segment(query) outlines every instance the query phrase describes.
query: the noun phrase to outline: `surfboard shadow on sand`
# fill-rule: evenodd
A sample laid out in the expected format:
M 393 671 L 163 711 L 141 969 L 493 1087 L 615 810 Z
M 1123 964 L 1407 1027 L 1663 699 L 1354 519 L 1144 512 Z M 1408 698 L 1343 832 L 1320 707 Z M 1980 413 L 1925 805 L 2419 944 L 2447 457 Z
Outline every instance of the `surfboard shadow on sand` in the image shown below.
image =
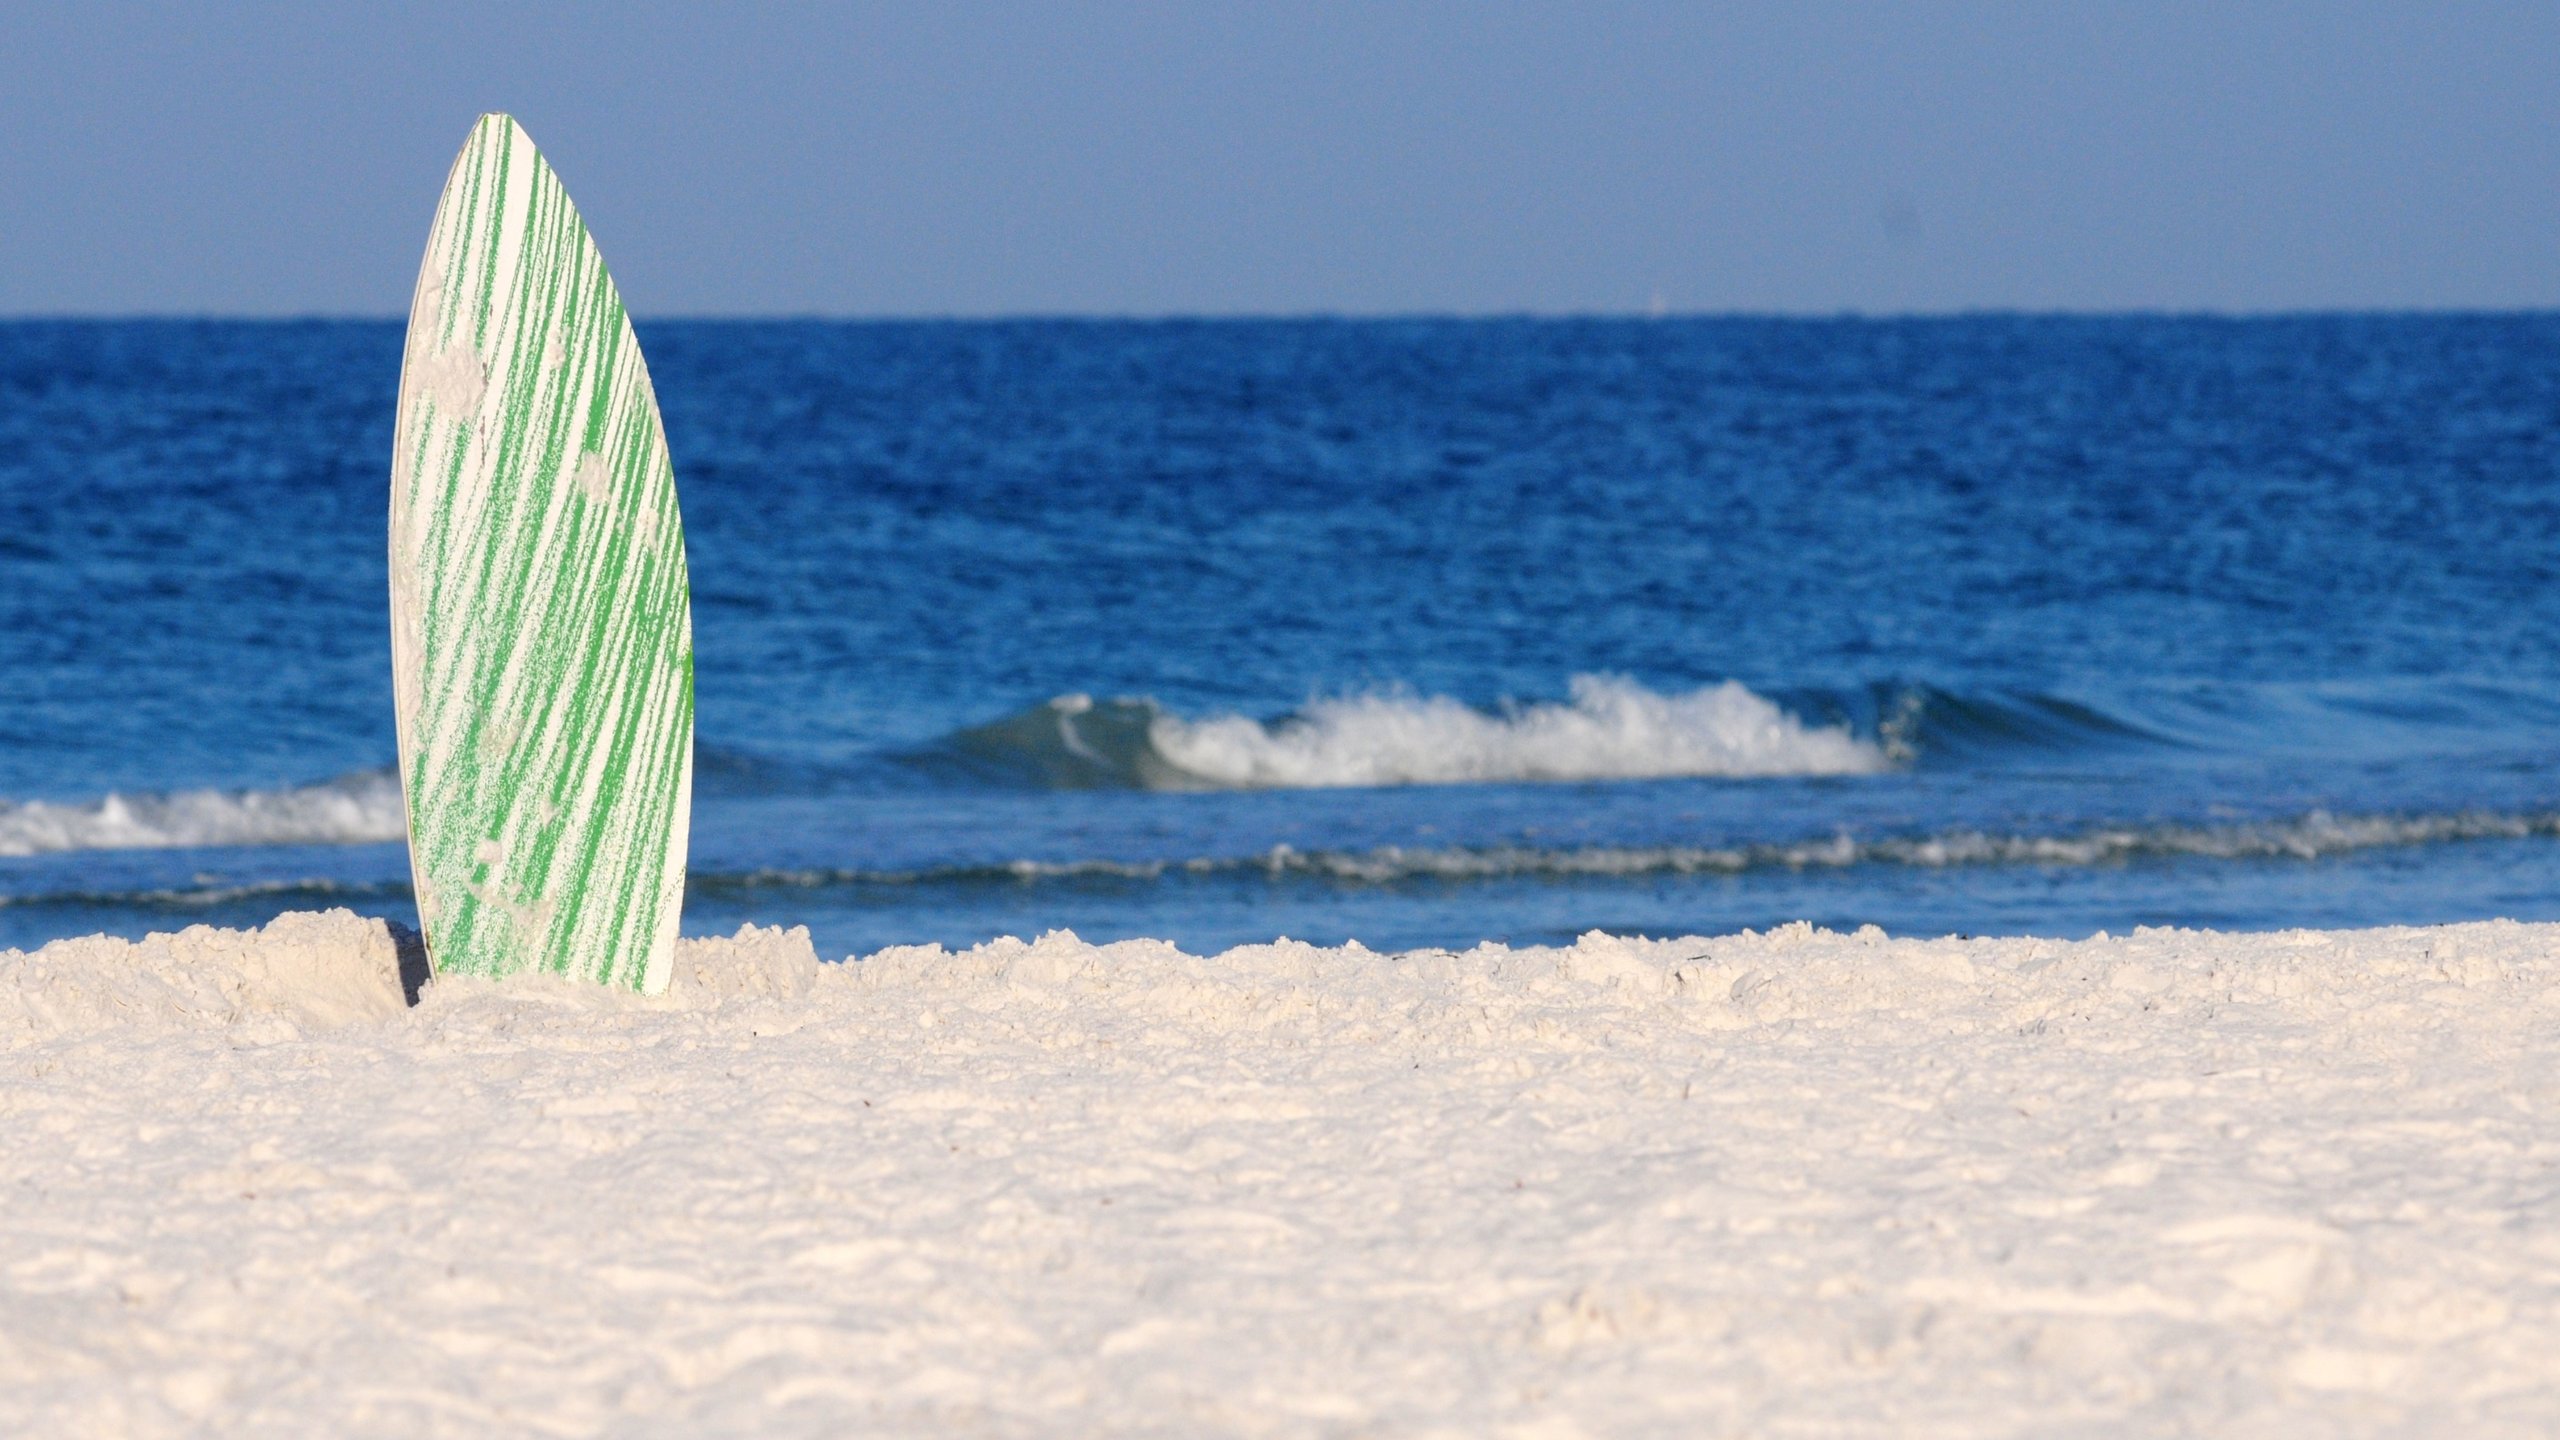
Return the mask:
M 425 940 L 420 932 L 399 922 L 385 920 L 396 956 L 398 978 L 406 1006 L 414 1008 L 419 1004 L 423 988 L 432 977 Z

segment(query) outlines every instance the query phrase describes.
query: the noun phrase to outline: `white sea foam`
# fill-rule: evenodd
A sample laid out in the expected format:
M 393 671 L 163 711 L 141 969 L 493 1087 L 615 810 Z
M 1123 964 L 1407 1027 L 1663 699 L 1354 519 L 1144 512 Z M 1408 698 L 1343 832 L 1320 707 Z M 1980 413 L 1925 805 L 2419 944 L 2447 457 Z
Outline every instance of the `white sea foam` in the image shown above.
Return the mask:
M 1320 699 L 1274 724 L 1234 715 L 1197 719 L 1160 715 L 1149 729 L 1152 748 L 1180 771 L 1210 784 L 1242 788 L 1298 788 L 1523 781 L 1575 781 L 1675 777 L 1760 777 L 1867 774 L 1885 770 L 1892 762 L 1885 749 L 1838 726 L 1812 726 L 1760 695 L 1732 681 L 1683 694 L 1662 695 L 1620 677 L 1576 676 L 1570 702 L 1516 705 L 1491 714 L 1450 698 L 1379 694 Z
M 402 839 L 405 825 L 399 784 L 388 769 L 356 773 L 314 785 L 268 790 L 201 790 L 155 795 L 112 794 L 90 802 L 0 801 L 0 857 L 78 851 L 234 846 L 370 843 Z

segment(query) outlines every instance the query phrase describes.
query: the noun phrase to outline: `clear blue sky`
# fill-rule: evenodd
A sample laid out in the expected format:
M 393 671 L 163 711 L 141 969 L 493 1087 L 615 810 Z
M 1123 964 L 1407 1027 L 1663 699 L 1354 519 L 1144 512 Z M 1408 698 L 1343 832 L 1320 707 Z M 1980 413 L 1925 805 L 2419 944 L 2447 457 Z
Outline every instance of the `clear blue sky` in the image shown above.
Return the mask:
M 2560 6 L 2376 4 L 1181 4 L 138 6 L 12 1 L 0 15 L 0 313 L 400 313 L 447 164 L 479 110 L 512 110 L 566 178 L 636 313 L 875 315 L 1034 313 L 1844 311 L 2546 307 L 2560 304 Z

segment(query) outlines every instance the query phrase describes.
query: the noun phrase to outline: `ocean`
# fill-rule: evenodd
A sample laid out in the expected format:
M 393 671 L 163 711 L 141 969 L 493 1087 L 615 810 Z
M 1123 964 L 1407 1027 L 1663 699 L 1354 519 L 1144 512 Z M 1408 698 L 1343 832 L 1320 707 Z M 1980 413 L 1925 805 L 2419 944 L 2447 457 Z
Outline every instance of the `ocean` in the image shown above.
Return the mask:
M 1976 936 L 2560 918 L 2560 315 L 2490 316 L 642 323 L 685 511 L 695 607 L 698 745 L 687 933 L 805 923 L 826 955 L 1069 929 L 1091 941 L 1152 935 L 1197 951 L 1278 937 L 1389 950 L 1817 925 Z M 342 906 L 412 922 L 394 757 L 384 570 L 387 472 L 402 332 L 394 321 L 0 323 L 0 946 Z

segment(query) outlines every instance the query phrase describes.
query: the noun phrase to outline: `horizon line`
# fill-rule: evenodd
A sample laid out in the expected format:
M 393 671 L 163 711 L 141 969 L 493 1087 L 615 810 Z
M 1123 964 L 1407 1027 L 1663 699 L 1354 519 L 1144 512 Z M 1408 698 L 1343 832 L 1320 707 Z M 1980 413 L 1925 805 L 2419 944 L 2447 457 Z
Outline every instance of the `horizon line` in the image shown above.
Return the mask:
M 1074 310 L 865 312 L 681 310 L 647 313 L 626 309 L 634 323 L 910 325 L 1090 324 L 1557 323 L 1593 322 L 1776 321 L 1817 323 L 1954 321 L 1974 319 L 2075 320 L 2138 319 L 2243 321 L 2336 318 L 2515 318 L 2560 314 L 2560 301 L 2542 304 L 2217 307 L 2209 306 L 2040 307 L 1995 305 L 1902 310 L 1832 309 L 1623 309 L 1152 311 L 1086 311 Z M 163 310 L 139 309 L 127 311 L 0 312 L 0 325 L 63 324 L 399 324 L 409 318 L 401 312 Z

